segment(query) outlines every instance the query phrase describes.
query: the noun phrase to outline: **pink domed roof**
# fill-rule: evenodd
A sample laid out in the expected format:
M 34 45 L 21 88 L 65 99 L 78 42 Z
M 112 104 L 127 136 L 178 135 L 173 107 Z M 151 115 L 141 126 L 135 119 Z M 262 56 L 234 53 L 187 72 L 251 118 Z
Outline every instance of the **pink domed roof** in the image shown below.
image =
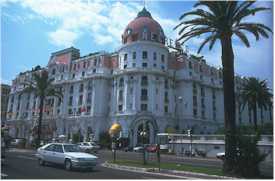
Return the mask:
M 163 30 L 159 23 L 152 18 L 150 13 L 144 8 L 141 12 L 139 12 L 137 17 L 132 21 L 128 24 L 122 36 L 122 40 L 123 44 L 126 44 L 134 41 L 141 40 L 156 41 L 154 42 L 164 43 L 164 39 L 165 35 L 164 36 Z

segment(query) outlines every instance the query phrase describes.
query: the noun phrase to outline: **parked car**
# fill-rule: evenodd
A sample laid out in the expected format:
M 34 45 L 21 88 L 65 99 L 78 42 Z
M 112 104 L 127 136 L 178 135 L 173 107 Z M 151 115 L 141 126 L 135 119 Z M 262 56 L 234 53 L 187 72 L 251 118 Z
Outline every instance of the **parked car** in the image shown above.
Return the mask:
M 144 146 L 137 146 L 133 148 L 133 151 L 136 152 L 142 152 L 144 148 L 142 147 Z
M 80 148 L 82 151 L 90 153 L 90 152 L 94 152 L 96 153 L 100 148 L 100 146 L 93 142 L 82 142 L 77 144 Z
M 197 155 L 202 157 L 205 158 L 207 154 L 206 151 L 202 150 L 195 149 L 195 152 Z
M 97 163 L 97 157 L 91 154 L 80 152 L 80 148 L 76 145 L 75 144 L 61 143 L 49 143 L 37 149 L 37 154 L 35 155 L 39 158 L 38 159 L 40 165 L 44 165 L 48 162 L 58 164 L 64 165 L 64 166 L 66 170 L 70 170 L 73 168 L 87 168 L 92 170 L 96 165 Z
M 25 147 L 26 139 L 22 138 L 14 138 L 16 139 L 12 139 L 10 145 L 11 147 L 18 148 L 24 148 Z
M 185 156 L 190 156 L 194 157 L 195 155 L 195 153 L 192 149 L 192 155 L 190 150 L 185 150 L 185 153 L 184 151 Z
M 133 148 L 128 146 L 123 148 L 120 150 L 127 152 L 133 151 Z
M 223 160 L 225 159 L 225 152 L 221 152 L 216 154 L 216 158 Z

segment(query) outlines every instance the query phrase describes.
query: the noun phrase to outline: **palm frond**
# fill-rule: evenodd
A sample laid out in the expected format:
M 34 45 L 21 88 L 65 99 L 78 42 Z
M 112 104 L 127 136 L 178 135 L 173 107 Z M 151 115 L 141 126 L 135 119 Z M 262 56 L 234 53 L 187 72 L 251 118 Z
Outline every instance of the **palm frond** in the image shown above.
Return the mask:
M 243 1 L 245 2 L 241 2 L 243 3 L 241 4 L 237 7 L 233 13 L 233 16 L 237 16 L 239 13 L 248 8 L 256 2 L 254 1 Z
M 208 36 L 201 44 L 197 52 L 199 54 L 205 45 L 210 41 L 214 39 L 215 39 L 216 34 L 212 33 L 212 35 Z
M 215 17 L 214 15 L 209 12 L 205 11 L 201 9 L 197 9 L 194 11 L 189 12 L 182 14 L 184 15 L 181 15 L 179 19 L 181 20 L 187 16 L 193 15 L 202 17 L 203 18 L 214 19 Z
M 209 45 L 209 50 L 213 50 L 212 49 L 216 41 L 219 37 L 219 33 L 216 33 L 216 35 L 211 41 Z
M 183 40 L 184 41 L 180 43 L 183 44 L 188 40 L 191 39 L 188 37 L 192 37 L 199 36 L 206 33 L 210 33 L 215 32 L 207 29 L 199 29 L 201 30 L 196 30 L 198 31 L 194 30 L 190 31 L 182 35 L 178 40 L 179 41 L 180 41 L 185 38 L 187 39 Z
M 63 93 L 60 91 L 58 91 L 53 88 L 49 88 L 48 90 L 47 88 L 46 95 L 47 96 L 54 96 L 60 98 L 62 101 L 63 97 Z
M 215 16 L 219 16 L 222 12 L 220 12 L 220 10 L 218 6 L 218 3 L 220 2 L 214 1 L 213 2 L 207 1 L 200 1 L 196 3 L 196 5 L 195 3 L 193 7 L 195 8 L 201 6 L 206 6 Z
M 234 31 L 234 34 L 239 37 L 242 42 L 248 47 L 250 47 L 249 41 L 248 40 L 244 33 L 240 31 Z
M 240 22 L 243 18 L 251 15 L 255 15 L 257 12 L 262 11 L 270 10 L 270 8 L 266 8 L 260 7 L 258 8 L 250 9 L 246 9 L 244 10 L 234 17 L 233 16 L 233 21 L 236 22 Z

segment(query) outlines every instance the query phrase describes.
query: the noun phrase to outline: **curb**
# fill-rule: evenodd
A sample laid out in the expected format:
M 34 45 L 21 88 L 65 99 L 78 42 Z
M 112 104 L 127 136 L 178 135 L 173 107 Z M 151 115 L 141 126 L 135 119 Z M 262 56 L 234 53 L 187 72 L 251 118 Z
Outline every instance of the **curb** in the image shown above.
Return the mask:
M 239 179 L 237 178 L 224 176 L 212 175 L 205 174 L 201 173 L 185 171 L 181 171 L 164 169 L 160 169 L 160 173 L 158 168 L 142 168 L 130 166 L 119 165 L 106 162 L 101 165 L 104 167 L 106 167 L 116 169 L 131 171 L 135 172 L 139 172 L 155 174 L 180 178 L 195 179 Z M 176 175 L 178 174 L 183 174 L 181 175 Z M 171 175 L 172 174 L 174 175 Z
M 104 167 L 114 169 L 133 172 L 140 173 L 142 173 L 156 175 L 171 177 L 172 177 L 180 179 L 190 179 L 194 180 L 198 178 L 189 177 L 185 176 L 174 175 L 162 173 L 154 172 L 147 171 L 147 168 L 142 168 L 126 166 L 121 166 L 116 164 L 112 164 L 105 162 L 106 163 L 102 163 L 101 166 Z

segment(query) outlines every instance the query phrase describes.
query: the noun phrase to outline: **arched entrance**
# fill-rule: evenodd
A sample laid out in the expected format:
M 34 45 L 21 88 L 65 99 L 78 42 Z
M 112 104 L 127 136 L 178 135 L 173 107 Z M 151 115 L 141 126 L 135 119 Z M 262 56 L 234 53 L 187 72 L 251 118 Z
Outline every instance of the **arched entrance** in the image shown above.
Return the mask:
M 136 119 L 131 123 L 130 127 L 131 131 L 130 136 L 130 142 L 133 147 L 138 145 L 147 144 L 152 144 L 156 142 L 156 136 L 158 129 L 158 127 L 156 121 L 150 116 L 143 116 Z
M 150 130 L 150 128 L 148 122 L 146 123 L 141 124 L 138 126 L 137 133 L 137 143 L 138 145 L 145 144 L 149 144 L 150 142 L 150 134 L 152 134 Z

